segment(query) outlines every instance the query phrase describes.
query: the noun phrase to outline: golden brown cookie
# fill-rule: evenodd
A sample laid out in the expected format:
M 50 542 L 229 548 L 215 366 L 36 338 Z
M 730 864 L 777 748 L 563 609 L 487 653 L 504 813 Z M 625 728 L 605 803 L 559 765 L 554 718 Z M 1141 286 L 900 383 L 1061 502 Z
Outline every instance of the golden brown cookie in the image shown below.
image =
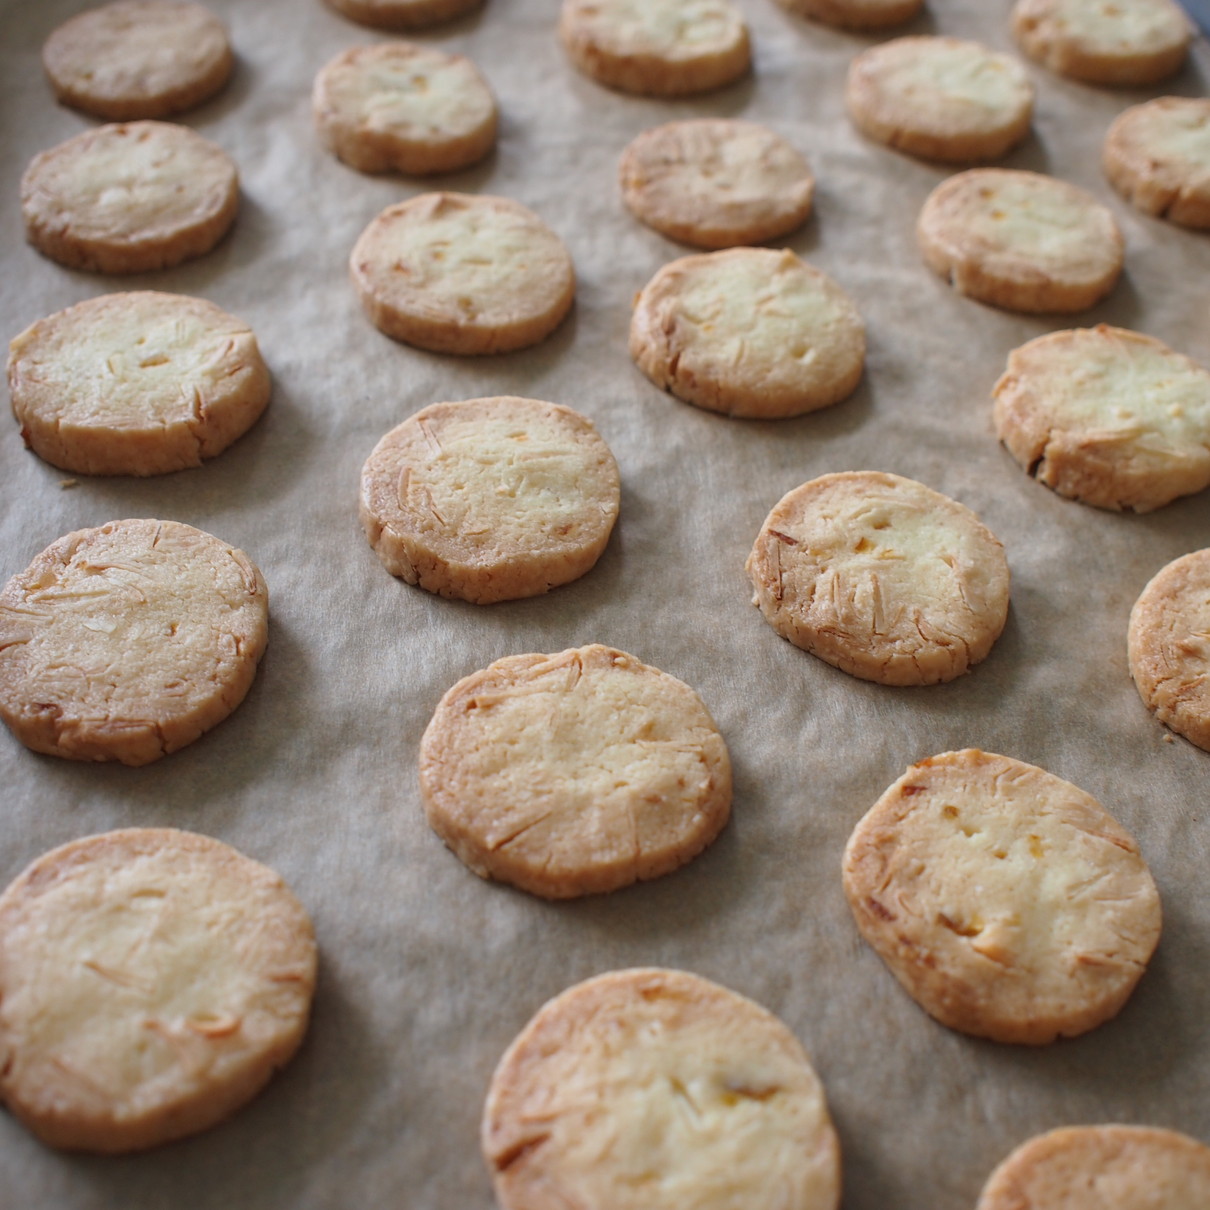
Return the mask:
M 326 0 L 330 7 L 349 19 L 372 28 L 388 30 L 405 30 L 422 29 L 448 22 L 477 10 L 483 5 L 484 0 Z
M 779 0 L 782 6 L 791 12 L 830 25 L 845 29 L 873 31 L 904 23 L 919 13 L 924 5 L 924 0 Z

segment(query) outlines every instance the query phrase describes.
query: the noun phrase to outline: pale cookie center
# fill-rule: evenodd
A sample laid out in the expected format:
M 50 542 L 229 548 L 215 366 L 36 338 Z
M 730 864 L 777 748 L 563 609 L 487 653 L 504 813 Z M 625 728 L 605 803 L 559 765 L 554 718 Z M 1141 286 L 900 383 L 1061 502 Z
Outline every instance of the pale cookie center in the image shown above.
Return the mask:
M 609 0 L 598 5 L 584 5 L 579 12 L 591 21 L 595 37 L 621 54 L 647 53 L 670 59 L 687 58 L 695 54 L 716 50 L 733 42 L 740 36 L 741 25 L 731 4 L 716 0 Z
M 910 100 L 917 97 L 935 99 L 948 105 L 969 106 L 979 111 L 997 113 L 1006 109 L 1014 109 L 1020 103 L 1024 84 L 1018 73 L 1003 59 L 965 48 L 934 48 L 923 54 L 915 53 L 885 67 L 879 66 L 875 79 L 881 78 L 879 89 L 891 100 Z
M 990 245 L 1047 265 L 1062 265 L 1080 255 L 1099 250 L 1103 241 L 1102 224 L 1091 214 L 1088 206 L 1048 191 L 1012 183 L 979 187 L 978 198 L 963 209 L 962 223 L 973 235 Z
M 1204 169 L 1210 169 L 1210 120 L 1204 114 L 1192 115 L 1172 112 L 1154 116 L 1145 123 L 1138 124 L 1130 139 L 1149 159 L 1158 161 L 1177 160 Z
M 1164 6 L 1137 0 L 1064 0 L 1056 6 L 1053 19 L 1057 28 L 1065 37 L 1086 41 L 1095 52 L 1120 54 L 1147 53 L 1157 48 L 1184 41 L 1187 35 L 1181 17 Z
M 370 129 L 380 131 L 407 131 L 415 136 L 435 137 L 448 135 L 452 127 L 455 131 L 471 130 L 490 118 L 491 106 L 477 77 L 465 64 L 451 63 L 423 62 L 382 62 L 352 65 L 336 75 L 332 93 L 338 105 L 346 106 Z

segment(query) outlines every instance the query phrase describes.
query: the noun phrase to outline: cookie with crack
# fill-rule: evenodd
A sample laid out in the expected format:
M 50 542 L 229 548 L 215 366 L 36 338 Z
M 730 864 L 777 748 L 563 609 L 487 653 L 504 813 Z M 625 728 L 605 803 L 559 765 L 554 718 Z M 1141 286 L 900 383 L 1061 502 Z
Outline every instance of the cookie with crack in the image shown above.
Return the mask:
M 325 0 L 332 9 L 351 20 L 372 28 L 393 31 L 424 29 L 451 21 L 480 9 L 485 0 Z
M 852 832 L 843 859 L 843 886 L 859 930 L 909 994 L 934 1018 L 957 1031 L 1002 1042 L 1037 1045 L 1084 1033 L 1116 1015 L 1134 990 L 1159 940 L 1161 920 L 1158 892 L 1135 841 L 1090 794 L 1039 768 L 1008 757 L 971 749 L 940 754 L 915 764 L 885 792 Z
M 623 652 L 597 644 L 558 653 L 509 656 L 459 681 L 442 698 L 422 738 L 419 766 L 421 792 L 429 824 L 456 855 L 479 876 L 509 883 L 544 898 L 559 899 L 608 891 L 668 873 L 692 859 L 714 839 L 729 818 L 732 771 L 726 746 L 704 703 L 689 686 Z
M 788 1210 L 836 1210 L 840 1199 L 839 1145 L 828 1114 L 824 1091 L 802 1046 L 781 1021 L 754 1002 L 698 976 L 680 971 L 649 968 L 609 972 L 574 986 L 544 1005 L 501 1058 L 489 1088 L 481 1129 L 483 1151 L 502 1210 L 548 1210 L 569 1205 L 616 1210 L 682 1210 L 686 1207 L 779 1207 Z
M 862 31 L 874 31 L 905 23 L 924 9 L 924 0 L 778 0 L 782 7 L 793 13 L 839 28 Z

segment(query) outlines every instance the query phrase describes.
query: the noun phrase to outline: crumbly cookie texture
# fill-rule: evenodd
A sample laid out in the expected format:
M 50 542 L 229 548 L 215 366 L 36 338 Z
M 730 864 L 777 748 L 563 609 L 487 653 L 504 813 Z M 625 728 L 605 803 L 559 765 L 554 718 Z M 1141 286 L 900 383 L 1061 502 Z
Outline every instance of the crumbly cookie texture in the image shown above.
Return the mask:
M 575 279 L 571 259 L 561 239 L 532 211 L 511 199 L 443 192 L 424 194 L 387 208 L 372 221 L 354 246 L 350 266 L 354 284 L 370 320 L 389 337 L 433 351 L 469 355 L 514 351 L 540 342 L 562 322 L 574 301 Z
M 1010 56 L 993 52 L 979 43 L 941 36 L 903 37 L 868 48 L 853 59 L 847 76 L 846 102 L 849 115 L 858 129 L 871 138 L 911 154 L 942 161 L 971 162 L 999 158 L 1027 135 L 1032 117 L 1033 87 L 1022 65 Z
M 1010 353 L 1005 373 L 994 386 L 994 415 L 997 435 L 1024 469 L 1061 495 L 1103 508 L 1147 512 L 1210 485 L 1210 372 L 1152 337 L 1103 324 L 1091 329 L 1055 332 L 1031 341 Z
M 965 506 L 914 481 L 880 471 L 827 474 L 788 492 L 768 515 L 745 566 L 755 591 L 753 600 L 774 630 L 789 641 L 853 676 L 887 685 L 924 685 L 950 681 L 986 657 L 1005 625 L 1009 598 L 1009 570 L 1001 543 Z
M 325 0 L 332 9 L 351 20 L 372 28 L 397 31 L 422 29 L 448 22 L 477 10 L 483 6 L 484 0 Z
M 473 872 L 552 900 L 608 891 L 673 871 L 703 850 L 726 824 L 731 804 L 731 769 L 726 746 L 706 707 L 689 686 L 625 653 L 599 644 L 548 655 L 532 654 L 504 658 L 456 683 L 443 697 L 422 739 L 419 766 L 421 792 L 429 824 Z
M 968 170 L 946 179 L 929 195 L 917 225 L 918 241 L 926 263 L 963 295 L 1000 307 L 1025 312 L 1073 312 L 1092 306 L 1112 290 L 1123 266 L 1124 241 L 1112 213 L 1085 191 L 1055 178 L 1032 172 L 985 168 Z
M 1116 1015 L 1136 986 L 1159 939 L 1161 920 L 1158 893 L 1135 841 L 1091 795 L 1041 769 L 1007 757 L 971 749 L 937 755 L 913 765 L 881 797 L 850 836 L 843 859 L 843 886 L 859 929 L 908 993 L 931 1015 L 949 1028 L 1002 1042 L 1038 1045 L 1083 1033 Z
M 86 131 L 35 157 L 21 179 L 21 203 L 27 238 L 44 256 L 72 268 L 119 274 L 167 268 L 212 250 L 233 223 L 238 205 L 238 174 L 234 162 L 222 149 L 186 127 L 170 123 L 143 121 L 109 125 Z
M 735 248 L 678 259 L 664 266 L 635 298 L 628 345 L 635 363 L 655 385 L 696 406 L 738 417 L 768 419 L 795 416 L 836 403 L 851 394 L 861 379 L 866 345 L 864 324 L 853 301 L 835 281 L 786 250 Z
M 1018 0 L 1011 13 L 1012 32 L 1027 55 L 1054 72 L 1085 82 L 1113 85 L 1142 85 L 1155 83 L 1176 73 L 1183 65 L 1194 31 L 1188 18 L 1174 0 L 1070 0 Z
M 162 118 L 194 107 L 220 91 L 229 80 L 235 61 L 223 24 L 202 5 L 182 0 L 116 0 L 73 17 L 54 31 L 42 48 L 43 67 L 60 102 L 109 121 Z
M 621 91 L 652 96 L 679 96 L 713 90 L 735 81 L 749 70 L 751 53 L 748 29 L 738 8 L 729 0 L 563 0 L 559 25 L 560 38 L 569 57 L 579 70 L 601 83 Z
M 135 828 L 77 840 L 37 859 L 0 897 L 0 1095 L 11 1112 L 48 1145 L 69 1149 L 114 1153 L 143 1149 L 201 1131 L 246 1104 L 295 1052 L 306 1030 L 316 973 L 316 945 L 308 915 L 277 874 L 216 840 L 177 830 Z
M 150 291 L 107 295 L 90 299 L 34 323 L 11 342 L 7 370 L 13 409 L 27 445 L 46 461 L 75 473 L 152 475 L 193 467 L 221 452 L 256 422 L 270 398 L 270 378 L 253 333 L 243 322 L 202 299 Z
M 350 48 L 335 57 L 317 75 L 313 91 L 313 114 L 321 141 L 341 160 L 364 173 L 395 171 L 415 175 L 445 173 L 466 167 L 485 157 L 496 144 L 497 106 L 488 84 L 470 59 L 403 41 Z
M 993 1172 L 980 1196 L 976 1210 L 1143 1210 L 1150 1207 L 1190 1210 L 1210 1204 L 1210 1148 L 1191 1137 L 1171 1130 L 1113 1124 L 1061 1128 L 1033 1137 L 1014 1150 Z
M 902 24 L 918 14 L 923 8 L 924 0 L 779 0 L 782 6 L 791 12 L 830 25 L 845 29 L 873 31 Z
M 502 1210 L 549 1210 L 570 1205 L 618 1210 L 684 1210 L 688 1207 L 777 1207 L 787 1210 L 835 1210 L 840 1200 L 839 1148 L 821 1085 L 802 1046 L 777 1018 L 750 1000 L 695 975 L 661 968 L 609 972 L 571 988 L 542 1007 L 506 1052 L 491 1081 L 482 1124 L 482 1148 Z
M 177 521 L 123 520 L 69 534 L 48 547 L 0 591 L 0 717 L 19 740 L 35 751 L 75 759 L 144 765 L 188 744 L 227 717 L 246 696 L 267 641 L 267 591 L 260 573 L 245 554 L 208 534 Z
M 360 517 L 369 542 L 389 572 L 437 594 L 483 604 L 538 595 L 580 577 L 594 565 L 605 548 L 618 513 L 620 496 L 619 472 L 612 454 L 587 417 L 561 405 L 516 397 L 493 397 L 429 405 L 382 438 L 365 464 L 361 477 Z
M 805 158 L 785 140 L 761 124 L 732 119 L 703 118 L 676 121 L 646 130 L 630 143 L 620 159 L 619 174 L 625 204 L 636 218 L 671 238 L 702 248 L 715 249 L 756 243 L 782 236 L 798 228 L 810 214 L 815 182 Z

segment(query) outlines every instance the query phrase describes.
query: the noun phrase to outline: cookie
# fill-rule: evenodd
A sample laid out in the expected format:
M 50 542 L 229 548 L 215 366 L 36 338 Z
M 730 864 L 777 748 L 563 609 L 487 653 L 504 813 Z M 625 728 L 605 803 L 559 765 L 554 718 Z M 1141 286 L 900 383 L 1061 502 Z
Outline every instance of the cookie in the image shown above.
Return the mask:
M 450 172 L 469 166 L 486 156 L 495 145 L 498 107 L 480 71 L 468 58 L 405 42 L 394 42 L 349 48 L 329 62 L 316 77 L 313 93 L 313 113 L 321 142 L 342 161 L 365 173 L 395 171 L 416 175 Z
M 325 0 L 331 8 L 349 19 L 372 28 L 388 30 L 403 30 L 422 29 L 448 22 L 477 10 L 483 6 L 484 0 Z
M 840 1199 L 839 1145 L 828 1114 L 823 1088 L 800 1044 L 782 1022 L 756 1003 L 698 976 L 674 970 L 636 969 L 609 972 L 574 986 L 543 1006 L 503 1055 L 490 1084 L 482 1125 L 482 1146 L 501 1210 L 544 1210 L 575 1206 L 590 1210 L 683 1210 L 687 1207 L 777 1207 L 781 1210 L 836 1210 Z
M 753 601 L 776 632 L 792 643 L 855 677 L 888 685 L 928 685 L 952 680 L 986 657 L 1005 625 L 1009 598 L 1009 570 L 1001 543 L 965 506 L 917 482 L 891 474 L 869 471 L 823 475 L 787 493 L 768 515 L 745 566 L 755 591 Z
M 693 858 L 714 839 L 729 818 L 732 774 L 727 749 L 706 707 L 689 686 L 625 653 L 598 644 L 551 654 L 509 656 L 459 681 L 443 697 L 422 738 L 419 767 L 421 792 L 429 824 L 472 871 L 552 900 L 608 891 L 670 872 Z
M 0 896 L 0 1095 L 11 1112 L 44 1142 L 61 1148 L 114 1153 L 147 1148 L 209 1128 L 245 1104 L 296 1051 L 305 1033 L 316 976 L 316 947 L 309 917 L 278 874 L 214 839 L 171 829 L 130 828 L 74 841 L 37 858 Z
M 571 258 L 561 239 L 532 211 L 511 199 L 443 192 L 423 194 L 387 208 L 370 223 L 353 248 L 350 264 L 352 279 L 371 322 L 389 337 L 432 351 L 468 355 L 507 352 L 531 346 L 548 336 L 564 319 L 574 299 L 575 279 Z
M 994 1171 L 980 1196 L 976 1210 L 1167 1210 L 1190 1210 L 1210 1204 L 1210 1148 L 1190 1137 L 1170 1130 L 1124 1125 L 1064 1127 L 1036 1136 L 1017 1148 Z
M 634 362 L 655 385 L 694 405 L 737 417 L 771 419 L 795 416 L 834 404 L 850 395 L 862 377 L 865 351 L 865 326 L 852 300 L 832 279 L 786 250 L 735 248 L 682 258 L 665 265 L 636 297 L 629 335 L 629 351 Z
M 1146 586 L 1131 611 L 1128 632 L 1128 656 L 1131 673 L 1143 701 L 1164 724 L 1203 749 L 1210 751 L 1210 632 L 1210 548 L 1188 553 L 1165 566 Z
M 124 520 L 68 534 L 44 550 L 0 591 L 0 717 L 20 741 L 35 751 L 75 759 L 145 765 L 188 744 L 227 717 L 246 696 L 267 641 L 267 591 L 260 573 L 244 553 L 199 530 L 174 521 Z
M 868 31 L 879 30 L 906 22 L 923 10 L 924 0 L 779 0 L 783 8 L 791 12 L 826 24 L 844 29 Z
M 238 173 L 233 160 L 220 148 L 183 125 L 146 121 L 103 126 L 80 134 L 34 158 L 21 180 L 21 203 L 27 238 L 43 255 L 71 268 L 122 274 L 170 267 L 209 252 L 230 228 L 238 207 Z
M 432 404 L 382 437 L 365 464 L 361 477 L 360 518 L 370 544 L 390 573 L 433 593 L 483 604 L 538 595 L 582 576 L 596 563 L 607 543 L 619 510 L 620 488 L 616 461 L 590 421 L 568 407 L 529 399 L 507 396 Z
M 1191 228 L 1210 229 L 1210 98 L 1162 97 L 1127 109 L 1117 117 L 1108 130 L 1103 146 L 1102 167 L 1113 186 L 1142 211 Z
M 815 181 L 804 157 L 786 141 L 762 125 L 740 120 L 705 118 L 672 122 L 644 131 L 625 149 L 618 168 L 625 205 L 637 219 L 672 239 L 703 248 L 716 249 L 765 241 L 792 232 L 806 220 L 811 209 Z
M 244 323 L 204 300 L 157 292 L 135 292 L 95 297 L 36 322 L 11 342 L 7 371 L 13 409 L 27 445 L 48 463 L 76 473 L 152 475 L 193 467 L 223 451 L 258 419 L 270 397 L 270 378 L 253 333 Z
M 843 856 L 843 885 L 858 928 L 908 993 L 933 1017 L 951 1029 L 1001 1042 L 1038 1045 L 1084 1033 L 1116 1015 L 1130 996 L 1159 940 L 1161 920 L 1158 893 L 1135 841 L 1092 796 L 1044 770 L 1007 757 L 971 749 L 937 755 L 913 765 L 883 795 L 854 829 Z
M 742 14 L 730 0 L 563 0 L 559 24 L 560 41 L 578 70 L 601 83 L 624 92 L 650 96 L 680 96 L 713 90 L 731 83 L 747 73 L 750 66 L 750 39 Z
M 917 228 L 918 241 L 926 263 L 963 295 L 1003 308 L 1025 312 L 1073 312 L 1093 306 L 1112 289 L 1122 270 L 1125 243 L 1111 212 L 1083 190 L 1065 182 L 1034 172 L 984 168 L 968 170 L 950 177 L 933 190 L 922 209 Z
M 1093 329 L 1055 332 L 1029 342 L 1010 353 L 1005 373 L 993 387 L 996 433 L 1023 469 L 1060 494 L 1101 508 L 1147 512 L 1210 485 L 1210 372 L 1152 337 L 1102 324 Z
M 1034 60 L 1053 71 L 1079 81 L 1113 85 L 1150 85 L 1176 73 L 1183 65 L 1194 30 L 1175 0 L 1058 0 L 1017 0 L 1011 15 L 1012 32 L 1023 50 Z
M 226 85 L 235 63 L 224 25 L 202 5 L 182 0 L 118 0 L 81 13 L 57 28 L 42 47 L 44 69 L 60 102 L 109 121 L 162 118 L 194 107 L 219 92 Z
M 1034 89 L 1023 67 L 1011 56 L 995 53 L 980 44 L 951 37 L 921 36 L 900 38 L 871 47 L 853 58 L 846 83 L 846 104 L 853 123 L 868 137 L 911 154 L 940 161 L 967 162 L 995 159 L 1019 143 L 1030 130 Z

